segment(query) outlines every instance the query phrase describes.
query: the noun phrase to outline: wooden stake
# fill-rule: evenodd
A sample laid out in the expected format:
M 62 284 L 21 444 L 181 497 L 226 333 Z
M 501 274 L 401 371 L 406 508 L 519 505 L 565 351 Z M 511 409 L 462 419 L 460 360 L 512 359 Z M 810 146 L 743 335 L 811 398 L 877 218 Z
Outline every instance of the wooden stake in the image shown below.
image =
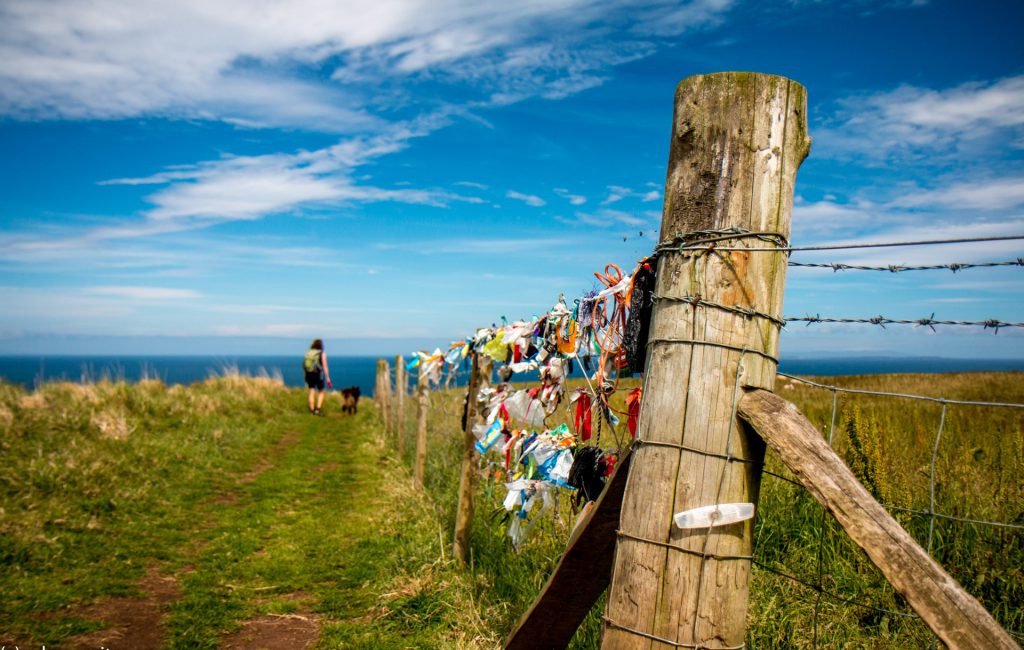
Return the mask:
M 416 448 L 414 468 L 414 481 L 421 490 L 424 485 L 426 457 L 427 453 L 427 419 L 429 403 L 429 387 L 425 376 L 421 373 L 418 378 L 417 387 L 417 425 Z
M 378 359 L 379 393 L 375 393 L 375 399 L 379 399 L 378 404 L 384 425 L 385 433 L 387 433 L 390 427 L 391 399 L 391 389 L 390 370 L 389 365 L 386 359 Z
M 1019 650 L 1018 646 L 976 599 L 966 592 L 888 513 L 870 494 L 822 437 L 821 433 L 790 403 L 765 390 L 753 390 L 740 399 L 738 413 L 778 454 L 800 482 L 836 519 L 854 542 L 860 547 L 935 634 L 951 649 Z
M 770 389 L 774 383 L 779 327 L 770 320 L 720 308 L 737 306 L 780 316 L 787 258 L 776 252 L 710 251 L 705 248 L 688 253 L 666 251 L 659 257 L 643 399 L 633 461 L 626 487 L 602 639 L 602 648 L 670 648 L 678 645 L 738 646 L 744 643 L 750 561 L 718 560 L 703 555 L 749 556 L 752 546 L 752 520 L 706 530 L 681 531 L 672 524 L 673 513 L 718 503 L 757 501 L 764 443 L 732 422 L 737 382 Z M 763 74 L 733 72 L 689 77 L 677 87 L 661 232 L 662 244 L 685 234 L 738 227 L 788 237 L 796 171 L 810 148 L 806 130 L 806 95 L 802 86 L 785 78 Z M 718 241 L 719 248 L 772 249 L 776 244 L 753 236 Z M 749 463 L 727 462 L 729 455 L 754 461 Z M 697 240 L 721 237 L 720 233 L 694 236 Z M 652 641 L 652 637 L 667 639 L 672 645 Z
M 467 561 L 469 554 L 469 542 L 474 509 L 474 497 L 477 468 L 477 454 L 474 448 L 476 438 L 472 430 L 474 425 L 485 422 L 486 418 L 479 407 L 477 397 L 480 389 L 489 386 L 492 369 L 492 362 L 490 358 L 477 352 L 472 352 L 472 368 L 467 393 L 465 410 L 464 445 L 459 484 L 458 503 L 453 541 L 453 555 L 463 566 Z
M 405 369 L 404 360 L 401 355 L 396 355 L 395 362 L 395 382 L 394 431 L 397 438 L 397 450 L 400 458 L 404 458 L 406 445 L 404 425 L 404 400 L 407 389 L 406 373 Z

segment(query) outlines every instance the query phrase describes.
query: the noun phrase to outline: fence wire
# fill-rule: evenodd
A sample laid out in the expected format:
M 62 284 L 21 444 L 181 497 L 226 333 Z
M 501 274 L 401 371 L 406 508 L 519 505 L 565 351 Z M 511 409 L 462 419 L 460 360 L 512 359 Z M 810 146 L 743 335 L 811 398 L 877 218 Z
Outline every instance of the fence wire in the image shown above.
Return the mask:
M 963 406 L 1017 409 L 1024 409 L 1024 403 L 989 402 L 951 399 L 939 397 L 863 389 L 857 389 L 825 384 L 787 373 L 776 374 L 815 388 L 832 392 L 831 410 L 826 438 L 829 446 L 833 447 L 839 393 L 843 393 L 921 401 L 936 403 L 941 406 L 938 423 L 932 440 L 930 460 L 928 469 L 929 508 L 925 510 L 910 508 L 889 503 L 879 503 L 888 510 L 904 512 L 928 517 L 929 523 L 926 546 L 927 555 L 934 557 L 935 519 L 940 519 L 982 526 L 1024 531 L 1024 525 L 1009 522 L 988 520 L 947 514 L 938 511 L 936 504 L 937 466 L 940 444 L 950 406 Z M 826 596 L 839 602 L 884 614 L 891 614 L 910 619 L 921 619 L 916 613 L 897 611 L 841 596 L 824 589 L 824 540 L 826 513 L 822 510 L 819 521 L 817 563 L 814 582 L 807 581 L 760 561 L 755 557 L 752 561 L 753 566 L 787 579 L 816 592 L 813 614 L 812 647 L 817 649 L 819 640 L 819 616 L 821 599 Z M 796 485 L 801 485 L 792 479 L 766 470 L 765 474 Z M 1017 639 L 1024 639 L 1024 632 L 1006 629 L 1007 633 Z M 931 647 L 936 647 L 937 638 L 932 634 Z
M 711 650 L 739 650 L 748 647 L 746 643 L 735 646 L 707 645 L 697 640 L 699 616 L 704 601 L 709 561 L 745 562 L 758 571 L 773 574 L 814 592 L 811 647 L 820 647 L 822 632 L 821 618 L 824 601 L 829 600 L 865 610 L 910 620 L 921 620 L 916 613 L 880 606 L 826 587 L 826 536 L 829 530 L 827 513 L 821 508 L 818 518 L 813 578 L 800 577 L 776 563 L 757 557 L 758 542 L 755 538 L 752 555 L 729 555 L 710 553 L 712 527 L 705 528 L 699 550 L 616 530 L 616 541 L 651 545 L 699 559 L 693 621 L 689 636 L 694 642 L 684 643 L 619 623 L 606 615 L 602 617 L 606 627 L 672 647 Z M 930 458 L 927 464 L 928 506 L 924 509 L 879 502 L 888 511 L 928 518 L 926 548 L 929 555 L 935 554 L 937 519 L 1010 531 L 1024 531 L 1024 525 L 1007 521 L 995 521 L 939 511 L 938 498 L 940 449 L 950 409 L 962 406 L 1008 409 L 1024 409 L 1023 403 L 973 401 L 827 385 L 798 376 L 778 372 L 780 376 L 832 393 L 827 433 L 828 445 L 833 447 L 840 393 L 924 401 L 938 404 L 941 408 L 930 446 Z M 739 228 L 691 233 L 656 246 L 653 256 L 675 253 L 696 257 L 730 251 L 785 253 L 797 252 L 1024 240 L 1024 235 L 954 239 L 794 247 L 779 233 L 751 231 Z M 767 476 L 803 488 L 795 479 L 766 469 L 763 461 L 734 456 L 732 449 L 744 358 L 753 354 L 777 365 L 777 359 L 764 351 L 708 341 L 684 339 L 651 339 L 647 345 L 674 344 L 714 346 L 739 353 L 736 369 L 724 452 L 701 449 L 687 442 L 685 429 L 680 432 L 680 444 L 637 440 L 636 444 L 674 447 L 684 453 L 723 460 L 713 505 L 720 507 L 724 489 L 733 463 L 759 463 Z M 857 323 L 884 326 L 893 324 L 923 326 L 934 329 L 936 325 L 977 326 L 995 330 L 1010 327 L 1024 327 L 1024 322 L 1010 322 L 994 319 L 980 321 L 936 320 L 935 316 L 919 319 L 894 319 L 882 316 L 867 318 L 837 318 L 814 316 L 784 318 L 746 307 L 721 305 L 696 295 L 672 296 L 653 295 L 653 300 L 687 303 L 693 308 L 724 310 L 742 317 L 762 319 L 781 329 L 787 322 L 824 323 Z M 960 270 L 987 267 L 1024 266 L 1024 258 L 995 262 L 952 262 L 947 264 L 878 266 L 787 261 L 788 266 L 831 269 L 835 272 L 849 270 L 899 272 L 922 270 Z M 448 409 L 459 407 L 455 400 L 441 399 L 446 423 L 458 417 Z M 386 376 L 392 387 L 391 400 L 397 395 L 396 369 L 389 368 Z M 740 245 L 741 240 L 760 242 L 769 246 L 753 248 Z M 1024 639 L 1023 632 L 1008 631 L 1013 638 Z M 432 411 L 437 407 L 432 390 L 430 404 Z M 602 419 L 598 416 L 598 441 Z M 619 386 L 611 392 L 630 390 Z M 431 428 L 431 435 L 445 435 Z M 937 637 L 931 636 L 933 648 Z M 449 388 L 455 377 L 449 377 Z

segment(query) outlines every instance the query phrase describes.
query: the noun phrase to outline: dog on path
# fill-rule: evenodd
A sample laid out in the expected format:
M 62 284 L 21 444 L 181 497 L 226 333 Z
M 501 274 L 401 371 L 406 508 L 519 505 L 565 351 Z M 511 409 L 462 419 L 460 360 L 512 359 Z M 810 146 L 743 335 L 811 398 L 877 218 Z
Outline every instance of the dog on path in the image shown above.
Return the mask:
M 359 386 L 353 386 L 341 390 L 342 412 L 353 415 L 357 413 L 357 407 L 359 398 L 361 394 Z

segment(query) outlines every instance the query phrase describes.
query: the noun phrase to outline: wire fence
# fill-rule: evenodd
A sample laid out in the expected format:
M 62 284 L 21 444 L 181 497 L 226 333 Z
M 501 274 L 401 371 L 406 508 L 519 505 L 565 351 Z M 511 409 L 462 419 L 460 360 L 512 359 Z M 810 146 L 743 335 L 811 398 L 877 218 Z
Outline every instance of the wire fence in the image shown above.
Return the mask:
M 904 513 L 926 518 L 928 525 L 922 544 L 930 555 L 934 556 L 937 520 L 945 520 L 959 524 L 993 528 L 1011 532 L 1024 542 L 1024 510 L 1012 521 L 1000 521 L 942 512 L 938 506 L 937 489 L 940 478 L 937 468 L 940 457 L 940 447 L 952 409 L 965 407 L 1008 410 L 1015 414 L 1015 434 L 1021 436 L 1021 418 L 1024 414 L 1024 403 L 966 400 L 826 384 L 807 378 L 785 373 L 777 373 L 780 377 L 813 389 L 831 393 L 831 403 L 825 435 L 829 445 L 833 447 L 839 414 L 838 399 L 841 394 L 862 397 L 888 398 L 934 404 L 941 408 L 930 446 L 930 456 L 926 467 L 927 479 L 928 507 L 924 509 L 910 507 L 880 500 L 880 505 L 891 512 Z M 916 620 L 920 618 L 915 612 L 895 610 L 829 591 L 825 585 L 824 550 L 825 546 L 826 514 L 822 509 L 819 522 L 819 534 L 816 540 L 817 550 L 817 562 L 812 579 L 800 578 L 770 563 L 754 557 L 751 562 L 756 568 L 778 576 L 815 593 L 814 602 L 811 647 L 817 648 L 819 641 L 820 605 L 823 597 L 868 611 Z M 798 482 L 781 474 L 766 470 L 764 474 L 799 487 Z M 1024 631 L 1007 628 L 1007 632 L 1016 639 L 1024 641 Z M 1015 569 L 1008 567 L 1012 576 Z M 932 637 L 932 646 L 937 641 Z
M 969 508 L 982 502 L 985 495 L 965 497 L 948 488 L 956 482 L 939 469 L 955 467 L 943 457 L 943 446 L 952 422 L 957 436 L 965 426 L 965 410 L 1002 410 L 1012 414 L 1001 433 L 1022 438 L 1024 402 L 945 398 L 907 392 L 825 384 L 809 378 L 779 373 L 781 381 L 828 394 L 830 405 L 823 414 L 828 444 L 835 447 L 838 426 L 856 428 L 855 419 L 839 409 L 840 395 L 854 399 L 899 400 L 930 405 L 938 411 L 931 434 L 925 437 L 919 424 L 908 447 L 921 440 L 921 449 L 906 454 L 915 458 L 924 453 L 913 474 L 925 478 L 926 505 L 903 501 L 876 494 L 879 504 L 907 526 L 930 555 L 938 557 L 957 579 L 988 591 L 982 580 L 1009 583 L 999 594 L 1010 594 L 1010 605 L 1000 601 L 998 615 L 1012 637 L 1024 640 L 1024 599 L 1013 605 L 1013 598 L 1024 597 L 1024 583 L 1018 567 L 996 567 L 1002 577 L 979 577 L 968 572 L 974 565 L 950 553 L 970 553 L 969 543 L 983 537 L 979 530 L 999 531 L 1001 545 L 1009 543 L 1024 560 L 1024 510 L 1008 511 L 1008 518 L 979 516 Z M 810 639 L 786 640 L 790 645 L 830 646 L 826 637 L 833 625 L 822 620 L 829 603 L 855 608 L 882 621 L 889 617 L 918 624 L 924 631 L 915 633 L 934 647 L 936 640 L 899 596 L 884 584 L 873 592 L 829 572 L 829 565 L 838 561 L 839 547 L 860 563 L 860 553 L 819 507 L 810 546 L 812 568 L 804 575 L 787 566 L 787 556 L 770 546 L 763 536 L 780 534 L 770 520 L 779 513 L 759 512 L 757 534 L 752 555 L 730 555 L 711 552 L 713 528 L 705 529 L 699 551 L 617 530 L 618 542 L 650 544 L 699 559 L 696 605 L 699 611 L 706 587 L 708 562 L 747 561 L 757 574 L 774 576 L 813 594 Z M 663 254 L 712 255 L 737 251 L 786 253 L 792 252 L 1024 240 L 1024 235 L 957 239 L 794 247 L 781 235 L 734 228 L 693 233 L 656 247 L 651 259 Z M 733 465 L 760 463 L 764 473 L 794 494 L 806 493 L 799 482 L 769 462 L 740 457 L 733 452 L 738 395 L 746 359 L 756 356 L 778 363 L 772 356 L 757 350 L 692 339 L 650 339 L 648 346 L 669 343 L 693 346 L 715 345 L 737 355 L 730 424 L 723 454 L 683 444 L 643 441 L 635 444 L 672 446 L 685 454 L 697 454 L 720 460 L 717 506 Z M 978 321 L 923 319 L 865 318 L 781 317 L 743 306 L 717 304 L 698 295 L 670 296 L 651 293 L 652 302 L 671 301 L 688 304 L 691 308 L 723 310 L 745 318 L 763 319 L 780 328 L 791 322 L 885 325 L 946 326 L 975 326 L 995 330 L 1011 327 L 1024 327 L 1024 323 L 992 319 Z M 959 270 L 987 267 L 1024 267 L 1024 257 L 1008 261 L 876 266 L 787 261 L 790 266 L 897 273 L 914 270 Z M 727 646 L 681 643 L 621 624 L 605 616 L 604 625 L 673 647 L 731 650 L 759 645 L 749 633 L 749 645 Z M 458 418 L 458 399 L 431 397 L 431 409 L 441 408 L 447 428 Z M 631 386 L 595 386 L 584 373 L 590 391 L 612 395 L 631 390 Z M 1024 443 L 1018 454 L 1005 462 L 1024 472 Z M 1024 496 L 1019 472 L 1011 488 Z M 849 452 L 852 432 L 844 431 L 843 443 Z M 432 438 L 446 435 L 440 428 L 431 428 Z M 944 525 L 971 530 L 967 536 Z M 696 616 L 690 636 L 698 639 Z M 566 405 L 566 420 L 573 419 Z M 980 482 L 975 488 L 991 487 Z M 624 444 L 616 437 L 617 448 Z M 739 244 L 755 242 L 754 247 Z

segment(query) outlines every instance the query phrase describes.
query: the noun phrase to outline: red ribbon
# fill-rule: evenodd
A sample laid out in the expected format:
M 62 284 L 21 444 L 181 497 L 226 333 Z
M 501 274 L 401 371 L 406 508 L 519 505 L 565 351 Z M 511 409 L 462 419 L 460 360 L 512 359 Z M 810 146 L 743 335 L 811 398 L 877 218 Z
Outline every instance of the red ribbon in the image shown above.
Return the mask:
M 637 387 L 628 394 L 626 398 L 626 402 L 628 417 L 627 426 L 632 436 L 635 438 L 642 396 L 642 387 Z
M 575 428 L 577 433 L 580 437 L 581 441 L 586 441 L 591 438 L 592 430 L 592 422 L 591 399 L 589 395 L 581 393 L 576 400 L 576 405 L 574 419 Z

